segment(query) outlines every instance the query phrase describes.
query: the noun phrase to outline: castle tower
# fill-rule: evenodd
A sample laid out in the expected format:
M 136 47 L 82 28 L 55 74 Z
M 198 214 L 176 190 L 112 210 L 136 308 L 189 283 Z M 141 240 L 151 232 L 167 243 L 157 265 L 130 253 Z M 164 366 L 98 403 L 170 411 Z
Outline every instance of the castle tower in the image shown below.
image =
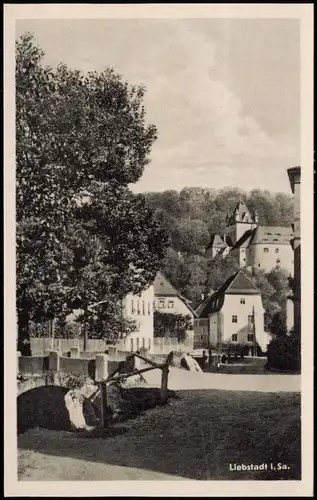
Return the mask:
M 258 217 L 257 213 L 251 214 L 251 213 L 244 201 L 240 199 L 237 204 L 232 214 L 226 219 L 227 225 L 224 231 L 226 235 L 230 236 L 233 245 L 241 238 L 246 231 L 250 229 L 254 229 L 258 224 Z

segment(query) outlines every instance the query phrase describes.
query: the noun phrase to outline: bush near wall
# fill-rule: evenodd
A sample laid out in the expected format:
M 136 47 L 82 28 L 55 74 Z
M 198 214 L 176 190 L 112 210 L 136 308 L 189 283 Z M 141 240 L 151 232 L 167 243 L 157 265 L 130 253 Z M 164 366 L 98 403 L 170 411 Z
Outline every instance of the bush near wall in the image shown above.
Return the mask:
M 300 342 L 298 338 L 291 336 L 282 336 L 276 338 L 272 340 L 268 346 L 267 355 L 267 368 L 289 371 L 299 371 L 301 367 L 300 358 Z

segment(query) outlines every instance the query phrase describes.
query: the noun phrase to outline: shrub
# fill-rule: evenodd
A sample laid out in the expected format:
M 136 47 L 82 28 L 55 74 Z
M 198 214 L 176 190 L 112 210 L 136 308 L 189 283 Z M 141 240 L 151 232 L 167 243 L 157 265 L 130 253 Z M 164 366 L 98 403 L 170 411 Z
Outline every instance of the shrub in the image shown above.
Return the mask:
M 267 355 L 267 368 L 273 368 L 283 370 L 296 371 L 300 370 L 300 344 L 299 339 L 290 335 L 285 337 L 278 337 L 272 340 L 268 346 Z

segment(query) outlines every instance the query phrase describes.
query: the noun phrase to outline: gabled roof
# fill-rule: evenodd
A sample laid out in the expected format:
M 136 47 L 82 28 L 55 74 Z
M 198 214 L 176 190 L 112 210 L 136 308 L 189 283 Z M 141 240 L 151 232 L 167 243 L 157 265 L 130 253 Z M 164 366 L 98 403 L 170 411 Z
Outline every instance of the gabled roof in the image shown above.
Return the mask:
M 285 244 L 289 245 L 291 240 L 293 236 L 292 228 L 290 227 L 259 226 L 255 230 L 252 238 L 250 243 L 253 244 Z
M 219 234 L 212 234 L 211 237 L 210 242 L 208 246 L 208 248 L 226 248 L 227 246 L 227 245 L 223 240 Z
M 174 287 L 165 277 L 161 272 L 158 272 L 154 281 L 154 294 L 157 296 L 179 296 L 178 292 Z
M 196 308 L 196 312 L 199 317 L 208 317 L 209 314 L 220 311 L 222 307 L 224 300 L 225 295 L 260 295 L 260 291 L 245 274 L 240 268 L 236 273 L 229 277 L 217 291 L 206 299 Z
M 235 222 L 235 215 L 238 214 L 238 221 L 241 222 L 246 222 L 250 223 L 250 222 L 254 223 L 254 219 L 250 211 L 247 206 L 243 200 L 239 200 L 236 205 L 234 210 L 228 221 L 228 225 L 234 224 Z
M 174 297 L 178 297 L 186 306 L 192 314 L 196 317 L 196 313 L 195 312 L 190 305 L 188 300 L 179 294 L 175 287 L 169 282 L 161 272 L 158 272 L 155 279 L 153 284 L 154 286 L 154 295 L 160 297 L 167 297 L 171 296 Z

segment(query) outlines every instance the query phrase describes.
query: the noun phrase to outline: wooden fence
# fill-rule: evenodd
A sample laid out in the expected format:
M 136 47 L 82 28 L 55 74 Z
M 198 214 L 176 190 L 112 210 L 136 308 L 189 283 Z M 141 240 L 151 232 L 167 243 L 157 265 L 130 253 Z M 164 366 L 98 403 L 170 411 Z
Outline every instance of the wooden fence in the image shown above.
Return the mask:
M 173 354 L 171 353 L 168 355 L 164 363 L 156 363 L 138 353 L 134 353 L 126 357 L 126 362 L 121 364 L 107 376 L 107 370 L 105 370 L 105 366 L 107 366 L 107 355 L 101 355 L 96 357 L 96 372 L 95 381 L 98 383 L 100 391 L 100 410 L 101 418 L 100 418 L 102 430 L 109 426 L 110 414 L 108 413 L 107 392 L 107 387 L 111 384 L 117 384 L 120 380 L 128 378 L 135 375 L 140 375 L 148 371 L 156 369 L 160 369 L 162 373 L 161 377 L 160 400 L 161 404 L 166 404 L 168 397 L 168 379 L 169 367 Z M 151 366 L 143 368 L 137 368 L 136 360 L 138 359 Z

